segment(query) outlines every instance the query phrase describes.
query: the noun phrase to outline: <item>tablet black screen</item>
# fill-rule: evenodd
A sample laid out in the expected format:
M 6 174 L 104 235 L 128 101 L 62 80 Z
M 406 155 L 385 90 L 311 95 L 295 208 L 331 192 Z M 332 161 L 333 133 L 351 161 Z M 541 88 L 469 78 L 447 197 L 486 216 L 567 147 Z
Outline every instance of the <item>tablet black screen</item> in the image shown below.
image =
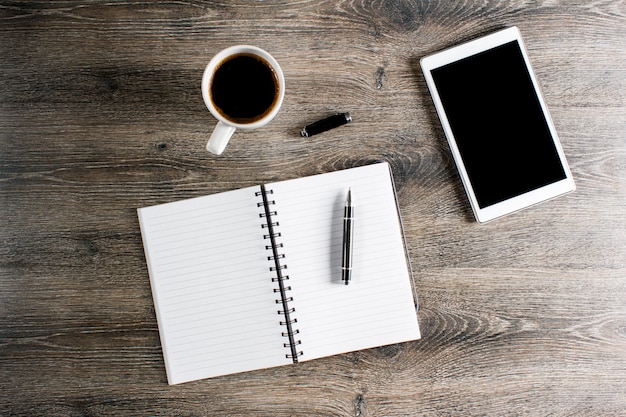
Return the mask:
M 518 42 L 514 41 L 433 70 L 432 75 L 479 206 L 484 208 L 560 180 L 567 177 L 560 160 L 519 46 Z

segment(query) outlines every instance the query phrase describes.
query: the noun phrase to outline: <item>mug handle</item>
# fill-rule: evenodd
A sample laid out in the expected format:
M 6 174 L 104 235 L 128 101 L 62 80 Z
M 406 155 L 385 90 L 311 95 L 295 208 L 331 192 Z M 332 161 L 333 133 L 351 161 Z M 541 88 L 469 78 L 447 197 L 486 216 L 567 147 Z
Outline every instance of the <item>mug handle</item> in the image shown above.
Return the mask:
M 216 155 L 220 155 L 224 150 L 236 128 L 219 121 L 216 126 L 207 144 L 206 149 L 210 152 Z

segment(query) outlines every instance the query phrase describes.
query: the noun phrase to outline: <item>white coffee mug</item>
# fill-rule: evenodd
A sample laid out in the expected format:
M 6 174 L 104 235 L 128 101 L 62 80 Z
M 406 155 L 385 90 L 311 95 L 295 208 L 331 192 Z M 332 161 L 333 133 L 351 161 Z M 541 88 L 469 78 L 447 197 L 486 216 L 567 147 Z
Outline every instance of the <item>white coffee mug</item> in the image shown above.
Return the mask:
M 225 49 L 216 54 L 210 61 L 205 69 L 202 80 L 202 94 L 206 106 L 218 122 L 208 142 L 206 147 L 209 152 L 218 155 L 222 153 L 236 129 L 251 130 L 265 125 L 275 117 L 282 105 L 285 89 L 284 75 L 277 61 L 267 52 L 255 46 L 243 45 L 237 45 Z M 274 90 L 272 94 L 270 85 L 273 81 Z

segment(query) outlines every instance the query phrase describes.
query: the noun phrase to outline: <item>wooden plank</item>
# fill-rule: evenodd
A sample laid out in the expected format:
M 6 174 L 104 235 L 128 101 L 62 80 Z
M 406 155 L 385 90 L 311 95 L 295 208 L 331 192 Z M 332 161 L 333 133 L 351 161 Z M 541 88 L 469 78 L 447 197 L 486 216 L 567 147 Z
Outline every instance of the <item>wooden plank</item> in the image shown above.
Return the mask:
M 623 1 L 585 2 L 357 1 L 195 1 L 148 2 L 10 1 L 0 1 L 0 354 L 0 414 L 20 416 L 45 415 L 339 415 L 346 416 L 465 415 L 623 415 L 626 411 L 626 111 L 626 8 Z M 357 352 L 295 365 L 172 386 L 167 385 L 136 212 L 137 207 L 355 166 L 383 159 L 393 168 L 420 300 L 421 341 Z M 578 187 L 576 192 L 483 226 L 475 224 L 419 67 L 421 56 L 508 25 L 519 25 Z M 220 49 L 238 43 L 254 44 L 271 52 L 281 64 L 288 84 L 283 108 L 273 122 L 258 131 L 236 133 L 222 157 L 212 157 L 203 149 L 215 123 L 203 104 L 199 84 L 205 64 Z M 304 125 L 336 111 L 349 111 L 355 120 L 351 124 L 306 140 L 298 135 Z

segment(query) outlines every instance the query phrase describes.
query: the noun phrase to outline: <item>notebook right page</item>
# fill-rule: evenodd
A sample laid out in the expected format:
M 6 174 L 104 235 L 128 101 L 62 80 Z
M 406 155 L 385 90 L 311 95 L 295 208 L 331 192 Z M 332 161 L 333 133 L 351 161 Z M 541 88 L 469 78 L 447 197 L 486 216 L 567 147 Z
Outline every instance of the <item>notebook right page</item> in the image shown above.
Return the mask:
M 420 335 L 400 222 L 389 165 L 385 162 L 267 185 L 274 190 L 276 215 L 287 273 L 295 310 L 293 317 L 297 319 L 298 338 L 302 343 L 298 347 L 303 353 L 299 360 L 304 360 L 418 339 Z M 355 212 L 354 217 L 353 274 L 349 286 L 341 282 L 341 265 L 344 204 L 350 187 Z

